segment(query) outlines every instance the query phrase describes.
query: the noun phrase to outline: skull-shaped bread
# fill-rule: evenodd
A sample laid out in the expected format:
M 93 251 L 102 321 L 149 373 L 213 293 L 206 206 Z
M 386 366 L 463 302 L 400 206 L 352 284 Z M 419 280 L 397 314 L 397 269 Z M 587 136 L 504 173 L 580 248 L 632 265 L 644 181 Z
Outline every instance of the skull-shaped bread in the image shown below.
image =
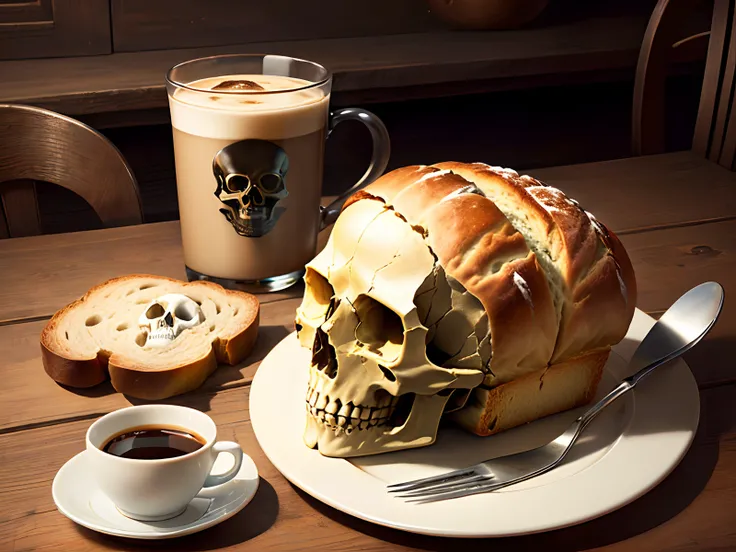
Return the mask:
M 557 322 L 547 281 L 523 238 L 489 199 L 476 187 L 455 174 L 427 167 L 410 167 L 389 173 L 348 202 L 336 223 L 325 249 L 307 267 L 305 296 L 297 312 L 297 328 L 301 345 L 312 349 L 307 405 L 306 444 L 328 456 L 349 457 L 429 445 L 434 441 L 442 414 L 463 405 L 470 391 L 490 376 L 505 382 L 545 366 L 553 353 Z M 413 185 L 406 186 L 408 174 Z
M 295 318 L 301 345 L 312 349 L 304 442 L 327 456 L 350 457 L 428 445 L 434 441 L 440 419 L 445 414 L 477 435 L 488 435 L 592 401 L 612 345 L 624 338 L 636 305 L 636 282 L 630 261 L 619 239 L 588 212 L 561 191 L 512 170 L 482 164 L 444 163 L 434 166 L 407 167 L 390 172 L 347 201 L 324 250 L 307 266 L 305 295 Z
M 287 197 L 286 179 L 289 163 L 285 151 L 277 145 L 267 141 L 255 139 L 247 139 L 228 145 L 217 153 L 213 160 L 213 170 L 217 183 L 216 196 L 225 206 L 220 210 L 239 235 L 250 237 L 261 237 L 272 230 L 285 208 L 278 204 Z
M 160 347 L 165 346 L 174 340 L 185 330 L 200 324 L 204 319 L 200 306 L 187 296 L 180 294 L 165 294 L 155 299 L 146 306 L 138 321 L 140 327 L 146 334 L 145 346 Z

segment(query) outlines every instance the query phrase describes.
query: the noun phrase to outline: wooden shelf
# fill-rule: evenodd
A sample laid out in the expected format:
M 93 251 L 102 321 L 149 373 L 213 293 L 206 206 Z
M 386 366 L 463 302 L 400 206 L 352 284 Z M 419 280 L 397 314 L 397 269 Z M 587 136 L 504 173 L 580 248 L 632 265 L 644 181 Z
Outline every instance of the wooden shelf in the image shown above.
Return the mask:
M 0 62 L 0 102 L 13 102 L 37 105 L 72 115 L 84 115 L 164 109 L 167 105 L 163 76 L 171 66 L 184 60 L 221 53 L 264 52 L 284 54 L 318 61 L 334 71 L 335 102 L 356 96 L 377 102 L 392 91 L 403 90 L 410 97 L 426 97 L 443 94 L 438 88 L 453 89 L 454 93 L 536 86 L 541 83 L 579 81 L 582 76 L 597 73 L 632 75 L 647 20 L 646 15 L 592 18 L 538 28 L 497 32 L 440 32 L 340 39 L 276 42 L 232 46 L 122 53 L 85 57 L 7 61 Z

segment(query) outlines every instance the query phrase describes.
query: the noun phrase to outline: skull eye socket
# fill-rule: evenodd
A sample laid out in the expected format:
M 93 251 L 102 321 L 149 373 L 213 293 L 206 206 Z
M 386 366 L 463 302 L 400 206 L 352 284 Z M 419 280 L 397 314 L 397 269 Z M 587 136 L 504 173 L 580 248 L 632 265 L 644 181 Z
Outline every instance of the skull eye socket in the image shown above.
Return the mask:
M 174 315 L 179 319 L 185 321 L 189 321 L 193 319 L 196 313 L 193 307 L 186 303 L 181 303 L 175 308 Z
M 303 319 L 317 322 L 316 326 L 320 324 L 327 318 L 327 316 L 331 301 L 334 295 L 334 289 L 325 277 L 310 267 L 307 267 L 304 279 L 306 286 L 303 302 L 299 309 Z
M 259 185 L 262 191 L 268 194 L 277 192 L 281 186 L 282 180 L 281 176 L 275 173 L 266 173 L 261 176 L 259 180 Z
M 404 330 L 402 320 L 395 312 L 376 300 L 366 295 L 359 295 L 353 304 L 359 322 L 355 332 L 356 338 L 363 347 L 387 360 L 395 360 L 401 352 L 404 340 Z
M 155 303 L 147 309 L 145 314 L 146 318 L 151 320 L 156 319 L 161 317 L 165 315 L 165 310 L 163 306 L 159 303 Z
M 312 349 L 313 353 L 312 364 L 319 370 L 324 372 L 330 379 L 334 379 L 337 374 L 337 359 L 334 347 L 330 344 L 326 333 L 319 328 L 315 331 L 315 339 Z
M 225 179 L 225 187 L 228 192 L 233 193 L 237 193 L 245 191 L 250 185 L 250 181 L 248 177 L 244 175 L 236 174 L 229 174 Z

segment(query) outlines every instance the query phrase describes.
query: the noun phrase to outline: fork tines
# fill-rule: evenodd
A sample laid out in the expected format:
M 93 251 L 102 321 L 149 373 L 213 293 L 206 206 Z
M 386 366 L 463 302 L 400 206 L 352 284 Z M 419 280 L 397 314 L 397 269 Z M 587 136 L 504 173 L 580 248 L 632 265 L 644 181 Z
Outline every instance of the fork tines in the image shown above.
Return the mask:
M 435 491 L 436 490 L 428 491 L 425 496 L 415 496 L 407 499 L 406 502 L 421 504 L 468 496 L 476 494 L 484 493 L 493 491 L 510 485 L 512 482 L 491 483 L 489 482 L 481 482 L 479 483 L 466 483 L 453 490 Z
M 440 493 L 467 489 L 482 484 L 490 482 L 494 477 L 493 475 L 483 474 L 475 474 L 472 472 L 466 477 L 461 477 L 442 483 L 424 485 L 413 489 L 398 491 L 388 491 L 391 492 L 399 492 L 404 493 L 395 495 L 402 498 L 410 498 L 428 496 Z
M 398 483 L 387 485 L 388 491 L 394 493 L 422 489 L 449 482 L 456 483 L 466 476 L 471 476 L 475 475 L 475 470 L 476 466 L 470 466 L 470 467 L 449 472 L 444 473 L 438 476 L 434 476 Z

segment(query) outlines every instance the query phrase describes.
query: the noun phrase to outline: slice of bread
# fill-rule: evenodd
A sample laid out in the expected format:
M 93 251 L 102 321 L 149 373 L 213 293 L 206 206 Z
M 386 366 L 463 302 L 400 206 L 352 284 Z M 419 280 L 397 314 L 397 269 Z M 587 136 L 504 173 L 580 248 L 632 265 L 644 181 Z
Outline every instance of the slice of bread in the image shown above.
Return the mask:
M 91 387 L 109 379 L 116 390 L 132 397 L 149 400 L 163 399 L 196 389 L 217 367 L 218 363 L 235 364 L 247 357 L 255 344 L 259 322 L 259 302 L 255 296 L 242 292 L 230 291 L 210 282 L 199 281 L 190 283 L 153 275 L 131 275 L 110 280 L 88 291 L 84 297 L 66 306 L 54 315 L 43 330 L 40 341 L 44 368 L 49 376 L 59 383 L 72 387 Z M 200 305 L 204 321 L 182 333 L 164 346 L 152 346 L 146 343 L 147 332 L 139 326 L 139 318 L 150 303 L 159 297 L 172 293 L 185 295 Z

